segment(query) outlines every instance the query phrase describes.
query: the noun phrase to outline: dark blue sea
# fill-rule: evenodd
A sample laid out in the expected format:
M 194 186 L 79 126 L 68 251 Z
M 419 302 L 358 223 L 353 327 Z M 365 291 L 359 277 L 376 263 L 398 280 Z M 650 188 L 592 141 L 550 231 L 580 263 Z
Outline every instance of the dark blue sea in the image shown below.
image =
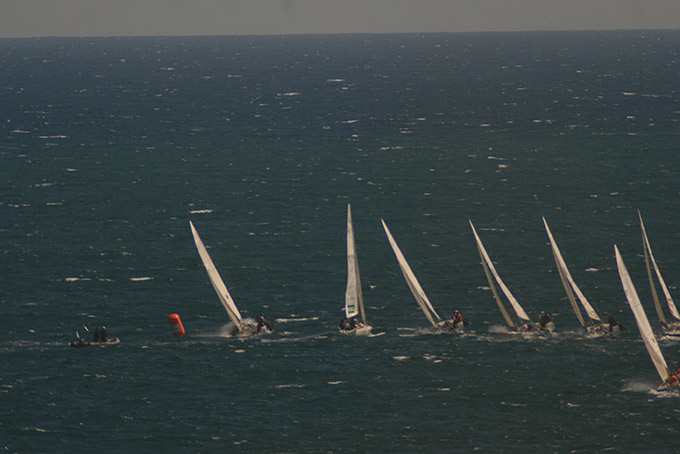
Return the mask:
M 680 364 L 680 342 L 661 336 L 647 281 L 637 210 L 642 213 L 655 257 L 673 293 L 680 299 L 680 156 L 680 31 L 611 31 L 605 32 L 195 37 L 3 39 L 0 47 L 0 452 L 33 453 L 227 452 L 242 453 L 583 453 L 676 452 L 680 442 L 680 396 L 654 392 L 659 380 L 624 297 L 613 255 L 618 244 L 671 368 Z M 467 219 L 473 220 L 500 275 L 532 318 L 546 310 L 557 324 L 553 336 L 529 338 L 508 334 L 485 277 Z M 540 217 L 546 217 L 574 277 L 599 313 L 612 312 L 627 328 L 616 338 L 586 339 L 566 298 Z M 200 233 L 244 317 L 262 313 L 275 324 L 275 333 L 245 339 L 226 336 L 229 320 L 212 287 L 192 241 L 190 219 Z M 372 337 L 339 335 L 346 279 L 346 204 L 352 205 L 359 263 Z M 384 218 L 440 316 L 459 310 L 473 323 L 463 334 L 433 334 L 404 281 L 379 219 Z M 71 349 L 68 343 L 103 326 L 122 343 L 116 347 Z M 166 320 L 171 312 L 181 315 L 187 335 L 174 339 Z

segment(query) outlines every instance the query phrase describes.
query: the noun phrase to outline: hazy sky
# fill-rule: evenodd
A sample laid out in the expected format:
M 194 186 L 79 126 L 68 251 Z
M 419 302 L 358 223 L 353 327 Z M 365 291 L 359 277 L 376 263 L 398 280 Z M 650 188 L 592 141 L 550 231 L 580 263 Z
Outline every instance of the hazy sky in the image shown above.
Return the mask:
M 567 30 L 680 28 L 680 0 L 0 0 L 0 37 L 71 36 L 200 35 L 396 32 Z

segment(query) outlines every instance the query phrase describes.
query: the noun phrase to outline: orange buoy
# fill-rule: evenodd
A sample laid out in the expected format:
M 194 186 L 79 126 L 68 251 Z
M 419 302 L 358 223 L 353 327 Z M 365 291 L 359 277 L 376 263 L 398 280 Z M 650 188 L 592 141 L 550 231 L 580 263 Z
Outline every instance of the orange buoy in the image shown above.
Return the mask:
M 185 334 L 185 330 L 178 314 L 175 313 L 168 316 L 168 322 L 172 329 L 174 337 L 180 337 Z

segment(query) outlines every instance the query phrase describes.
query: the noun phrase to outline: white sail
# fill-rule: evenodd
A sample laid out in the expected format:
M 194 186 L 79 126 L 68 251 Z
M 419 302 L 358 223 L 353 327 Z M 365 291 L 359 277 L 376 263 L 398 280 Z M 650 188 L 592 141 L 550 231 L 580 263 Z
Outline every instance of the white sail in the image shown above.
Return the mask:
M 483 261 L 491 272 L 494 278 L 513 308 L 518 317 L 524 322 L 531 323 L 530 319 L 524 310 L 505 284 L 497 272 L 474 227 L 470 219 L 469 222 L 476 240 L 479 251 Z
M 347 283 L 345 295 L 345 308 L 346 318 L 350 318 L 360 314 L 362 322 L 366 325 L 366 320 L 364 308 L 360 277 L 355 245 L 354 233 L 350 206 L 348 203 L 347 216 Z
M 594 309 L 573 279 L 570 273 L 558 247 L 553 237 L 546 220 L 543 218 L 544 225 L 549 238 L 554 257 L 567 294 L 579 320 L 583 326 L 586 326 L 577 307 L 573 298 L 574 293 L 577 296 L 580 302 L 590 319 L 600 323 L 602 321 Z
M 436 327 L 437 323 L 441 321 L 441 319 L 432 306 L 429 300 L 411 269 L 388 228 L 384 220 L 381 219 L 382 224 L 405 279 L 412 293 L 418 304 L 432 325 Z
M 654 270 L 661 288 L 664 294 L 671 315 L 678 321 L 680 321 L 680 314 L 674 303 L 667 286 L 662 276 L 652 253 L 651 246 L 648 239 L 643 221 L 640 212 L 638 212 L 642 233 L 643 241 L 643 245 L 650 283 L 652 290 L 654 301 L 661 320 L 665 325 L 666 321 L 661 310 L 651 274 L 649 270 L 650 266 L 650 261 Z
M 229 316 L 238 329 L 240 330 L 243 324 L 241 315 L 227 289 L 221 277 L 192 222 L 190 220 L 190 225 L 195 243 L 200 256 L 212 284 L 221 302 Z
M 642 339 L 662 381 L 665 382 L 670 374 L 668 367 L 650 325 L 633 284 L 619 251 L 615 245 L 615 252 L 618 269 L 624 291 L 629 305 L 635 317 Z

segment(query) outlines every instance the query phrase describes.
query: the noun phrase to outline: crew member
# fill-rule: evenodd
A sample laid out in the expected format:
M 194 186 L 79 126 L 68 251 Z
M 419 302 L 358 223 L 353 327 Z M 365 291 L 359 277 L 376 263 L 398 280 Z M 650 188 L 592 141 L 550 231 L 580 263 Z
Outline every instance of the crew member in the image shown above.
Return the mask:
M 257 321 L 256 332 L 259 333 L 264 326 L 268 331 L 273 331 L 273 327 L 270 322 L 269 322 L 264 318 L 262 314 L 257 315 Z
M 613 332 L 614 327 L 618 326 L 620 330 L 622 330 L 626 328 L 621 324 L 617 322 L 613 315 L 609 313 L 608 316 L 609 332 Z
M 457 309 L 454 314 L 453 321 L 453 328 L 456 329 L 461 323 L 465 326 L 467 326 L 471 324 L 469 320 L 462 316 L 462 315 Z
M 678 378 L 677 374 L 677 370 L 676 369 L 676 374 L 671 374 L 667 379 L 665 383 L 669 388 L 680 386 L 680 381 Z M 680 370 L 680 368 L 677 369 Z

